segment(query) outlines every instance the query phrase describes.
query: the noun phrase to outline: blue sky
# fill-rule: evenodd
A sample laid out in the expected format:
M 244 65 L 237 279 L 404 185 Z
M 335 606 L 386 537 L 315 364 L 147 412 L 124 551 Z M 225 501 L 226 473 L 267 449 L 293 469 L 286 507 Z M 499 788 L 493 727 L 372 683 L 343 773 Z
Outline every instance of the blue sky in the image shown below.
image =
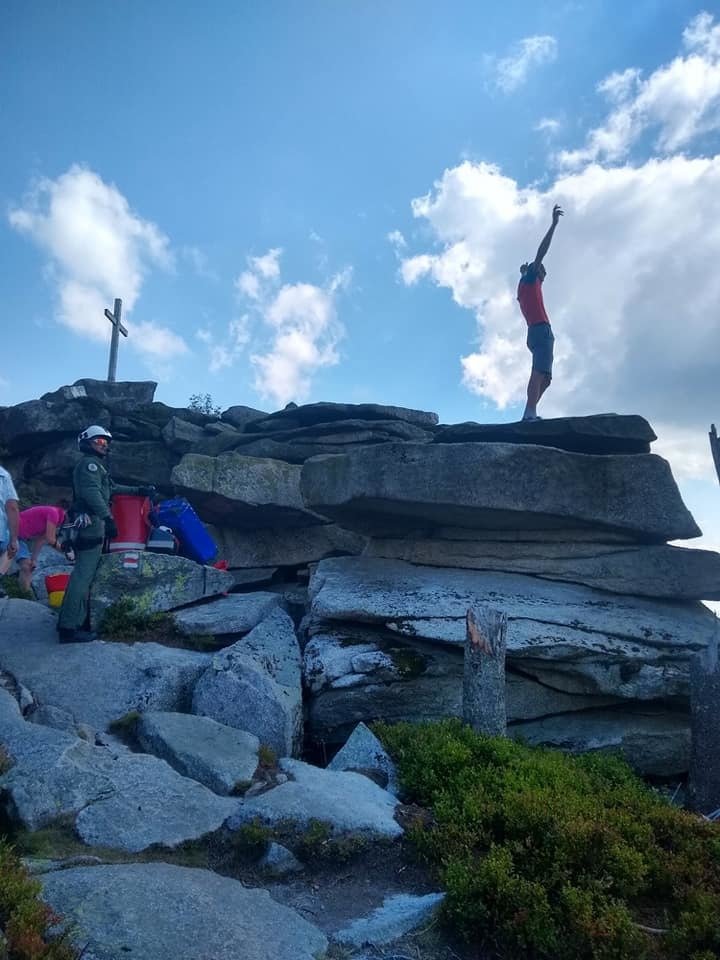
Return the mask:
M 158 399 L 183 406 L 191 394 L 209 392 L 222 407 L 239 402 L 271 411 L 293 400 L 375 401 L 436 410 L 443 421 L 518 419 L 530 363 L 514 292 L 519 262 L 533 256 L 557 199 L 567 210 L 547 259 L 546 301 L 556 334 L 557 376 L 540 409 L 547 416 L 611 411 L 640 413 L 652 421 L 688 503 L 713 546 L 720 547 L 720 495 L 710 462 L 706 434 L 711 420 L 720 420 L 717 279 L 720 98 L 720 29 L 710 6 L 678 0 L 555 2 L 342 2 L 189 3 L 5 1 L 0 14 L 0 120 L 5 148 L 0 153 L 0 250 L 3 329 L 28 337 L 16 360 L 6 348 L 0 361 L 0 404 L 16 403 L 83 376 L 104 377 L 107 365 L 105 306 L 122 296 L 131 338 L 120 346 L 119 377 L 159 379 Z

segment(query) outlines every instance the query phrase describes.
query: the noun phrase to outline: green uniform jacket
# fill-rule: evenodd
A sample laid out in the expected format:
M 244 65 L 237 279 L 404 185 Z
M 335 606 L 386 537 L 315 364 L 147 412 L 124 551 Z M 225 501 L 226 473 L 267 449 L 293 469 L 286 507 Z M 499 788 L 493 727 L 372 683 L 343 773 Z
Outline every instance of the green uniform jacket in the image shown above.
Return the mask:
M 103 539 L 105 535 L 105 520 L 111 516 L 110 501 L 113 494 L 137 494 L 137 487 L 115 484 L 102 458 L 94 455 L 84 454 L 73 470 L 73 487 L 75 504 L 77 508 L 89 514 L 92 520 L 92 524 L 80 532 L 79 541 Z

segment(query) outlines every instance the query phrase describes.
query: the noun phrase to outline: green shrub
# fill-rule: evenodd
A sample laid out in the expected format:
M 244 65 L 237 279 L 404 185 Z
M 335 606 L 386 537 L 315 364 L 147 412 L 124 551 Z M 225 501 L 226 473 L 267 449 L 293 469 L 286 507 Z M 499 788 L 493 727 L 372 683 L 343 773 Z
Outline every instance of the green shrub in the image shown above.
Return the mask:
M 77 953 L 67 942 L 66 933 L 50 939 L 48 929 L 56 927 L 60 920 L 40 898 L 41 883 L 30 876 L 13 850 L 5 841 L 0 840 L 0 929 L 4 930 L 7 957 L 11 960 L 75 960 Z
M 481 737 L 455 720 L 436 724 L 379 726 L 375 729 L 397 761 L 407 800 L 431 808 L 434 825 L 411 826 L 407 832 L 421 857 L 435 869 L 446 890 L 445 917 L 466 939 L 499 947 L 504 957 L 533 957 L 557 960 L 640 960 L 647 956 L 672 960 L 700 960 L 704 951 L 720 957 L 720 827 L 673 807 L 644 785 L 619 757 L 598 754 L 574 757 L 555 751 L 529 747 L 507 739 Z M 649 936 L 638 923 L 669 930 L 666 936 Z

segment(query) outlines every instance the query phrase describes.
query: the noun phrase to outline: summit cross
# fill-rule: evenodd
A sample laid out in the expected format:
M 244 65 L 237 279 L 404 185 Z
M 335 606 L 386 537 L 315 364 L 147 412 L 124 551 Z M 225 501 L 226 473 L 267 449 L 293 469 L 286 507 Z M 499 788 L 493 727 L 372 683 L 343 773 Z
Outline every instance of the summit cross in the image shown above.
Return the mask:
M 127 338 L 128 332 L 121 322 L 122 303 L 122 299 L 114 299 L 114 312 L 106 308 L 104 312 L 105 317 L 112 323 L 112 330 L 109 361 L 107 382 L 116 382 L 117 361 L 119 338 L 120 332 Z

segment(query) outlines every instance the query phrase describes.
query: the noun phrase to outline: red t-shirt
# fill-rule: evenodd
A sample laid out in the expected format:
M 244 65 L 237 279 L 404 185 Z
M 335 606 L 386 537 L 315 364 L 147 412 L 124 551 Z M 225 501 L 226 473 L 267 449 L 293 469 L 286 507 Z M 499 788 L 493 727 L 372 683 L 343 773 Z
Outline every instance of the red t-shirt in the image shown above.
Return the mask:
M 543 323 L 549 323 L 549 319 L 545 310 L 542 293 L 542 280 L 538 277 L 534 268 L 530 266 L 520 280 L 517 295 L 521 310 L 528 326 Z

